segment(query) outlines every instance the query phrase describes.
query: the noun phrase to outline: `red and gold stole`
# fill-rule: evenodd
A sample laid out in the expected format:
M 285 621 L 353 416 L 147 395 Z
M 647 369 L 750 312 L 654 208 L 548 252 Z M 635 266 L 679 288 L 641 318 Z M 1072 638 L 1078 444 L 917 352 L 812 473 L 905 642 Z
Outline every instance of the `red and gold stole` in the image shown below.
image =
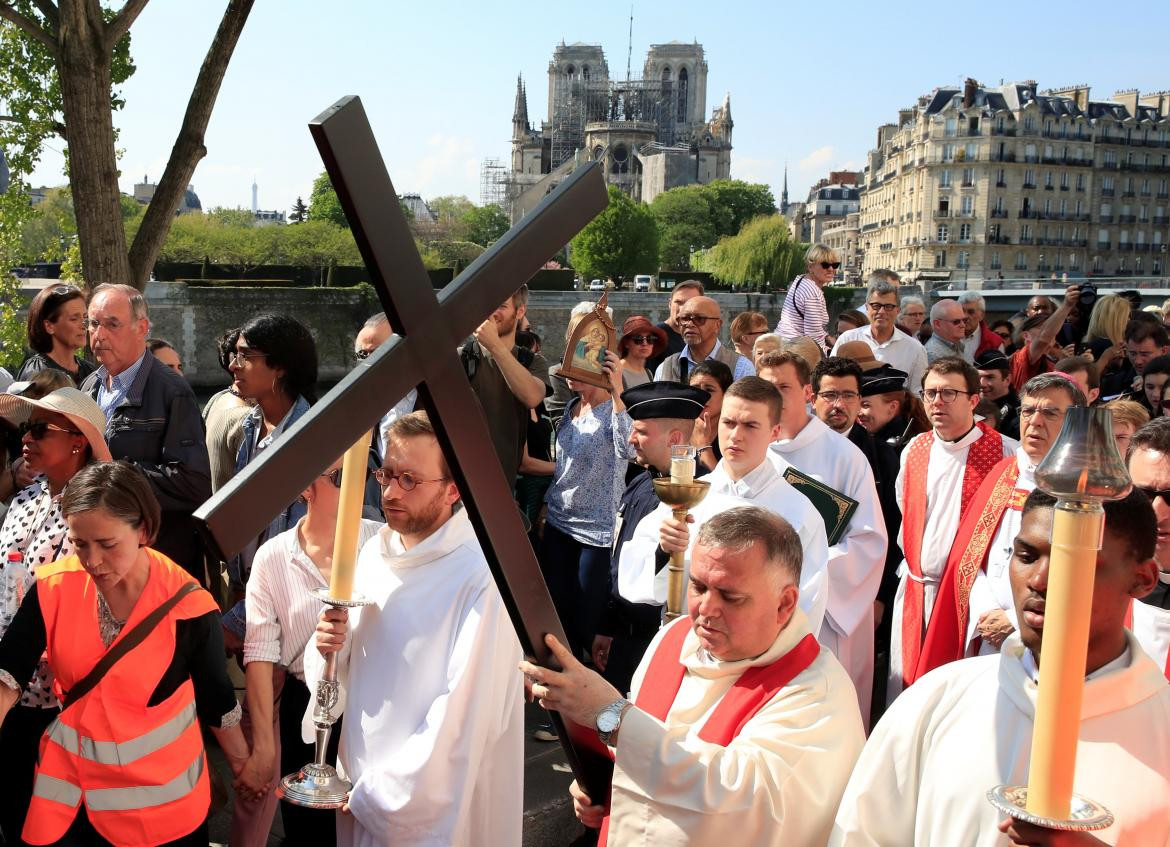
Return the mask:
M 966 510 L 946 564 L 931 617 L 927 624 L 922 651 L 916 667 L 903 671 L 913 682 L 930 670 L 963 657 L 969 618 L 969 599 L 971 588 L 979 571 L 985 569 L 988 549 L 995 537 L 1004 514 L 1012 506 L 1016 496 L 1015 486 L 1019 475 L 1017 459 L 1013 456 L 1001 459 L 983 480 Z
M 927 508 L 926 489 L 931 448 L 936 436 L 931 432 L 918 435 L 908 447 L 906 472 L 903 525 L 903 550 L 909 571 L 903 603 L 902 636 L 902 669 L 904 685 L 912 683 L 921 652 L 924 634 L 924 588 L 922 580 L 921 551 Z M 1003 459 L 1002 436 L 980 420 L 976 425 L 983 434 L 968 447 L 961 494 L 960 521 L 964 518 L 977 490 L 991 469 Z

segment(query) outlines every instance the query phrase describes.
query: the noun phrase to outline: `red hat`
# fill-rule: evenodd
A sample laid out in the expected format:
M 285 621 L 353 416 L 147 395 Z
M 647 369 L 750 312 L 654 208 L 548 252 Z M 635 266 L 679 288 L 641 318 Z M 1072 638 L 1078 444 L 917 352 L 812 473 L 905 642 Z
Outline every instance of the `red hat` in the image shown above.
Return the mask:
M 633 335 L 653 335 L 656 339 L 650 356 L 657 356 L 666 348 L 667 338 L 665 331 L 652 324 L 647 317 L 640 315 L 633 315 L 626 319 L 622 328 L 622 334 L 618 343 L 618 352 L 620 356 L 625 356 L 628 349 L 628 338 Z

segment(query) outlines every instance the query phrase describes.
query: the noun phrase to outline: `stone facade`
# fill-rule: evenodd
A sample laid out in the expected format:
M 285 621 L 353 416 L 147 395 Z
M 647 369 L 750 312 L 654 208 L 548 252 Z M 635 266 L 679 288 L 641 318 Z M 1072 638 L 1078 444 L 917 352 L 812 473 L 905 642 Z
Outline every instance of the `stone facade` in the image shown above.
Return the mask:
M 896 269 L 906 281 L 954 281 L 974 287 L 1050 277 L 1054 274 L 1114 276 L 1165 276 L 1170 224 L 1170 93 L 1118 92 L 1110 101 L 1092 101 L 1087 85 L 1040 92 L 1032 81 L 987 88 L 969 79 L 963 88 L 940 88 L 899 112 L 897 122 L 879 127 L 876 147 L 869 154 L 860 214 L 863 275 L 881 266 Z
M 506 210 L 515 223 L 579 165 L 589 161 L 602 162 L 608 184 L 616 185 L 635 199 L 647 202 L 672 187 L 730 178 L 730 155 L 733 124 L 729 96 L 705 119 L 707 68 L 702 45 L 673 42 L 650 46 L 641 79 L 612 80 L 601 46 L 576 43 L 557 45 L 548 68 L 548 119 L 535 128 L 529 119 L 526 86 L 518 77 L 512 127 L 511 166 L 503 181 Z

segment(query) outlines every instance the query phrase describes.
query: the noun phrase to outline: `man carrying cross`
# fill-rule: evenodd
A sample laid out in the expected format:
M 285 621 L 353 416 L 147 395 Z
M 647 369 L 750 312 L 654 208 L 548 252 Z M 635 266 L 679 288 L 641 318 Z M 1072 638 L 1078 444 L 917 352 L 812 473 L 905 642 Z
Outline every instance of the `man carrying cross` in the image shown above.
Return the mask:
M 594 672 L 584 667 L 554 638 L 547 639 L 563 669 L 561 673 L 526 662 L 520 664 L 541 704 L 580 724 L 595 727 L 616 758 L 607 821 L 606 798 L 589 796 L 576 782 L 571 788 L 576 812 L 586 826 L 602 827 L 600 845 L 809 845 L 826 843 L 837 803 L 863 742 L 862 724 L 852 681 L 832 654 L 818 644 L 798 603 L 802 553 L 799 537 L 786 520 L 759 506 L 740 506 L 717 513 L 700 527 L 693 553 L 687 599 L 689 613 L 660 630 L 635 674 L 631 704 Z

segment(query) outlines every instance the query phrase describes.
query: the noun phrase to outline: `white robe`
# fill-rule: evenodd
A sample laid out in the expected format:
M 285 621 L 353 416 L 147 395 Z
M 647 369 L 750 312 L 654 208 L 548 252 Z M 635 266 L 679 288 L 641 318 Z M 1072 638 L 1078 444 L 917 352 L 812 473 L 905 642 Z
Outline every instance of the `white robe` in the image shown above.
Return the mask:
M 1140 601 L 1134 601 L 1133 606 L 1133 615 L 1132 632 L 1144 651 L 1148 654 L 1158 667 L 1164 670 L 1168 667 L 1168 655 L 1170 655 L 1170 610 L 1162 609 Z M 1161 573 L 1160 578 L 1165 582 L 1170 582 L 1170 574 Z
M 781 478 L 771 461 L 765 460 L 755 469 L 736 482 L 727 476 L 722 460 L 704 479 L 710 483 L 710 490 L 704 500 L 691 510 L 695 523 L 689 526 L 690 541 L 684 562 L 684 581 L 689 579 L 690 560 L 699 527 L 713 515 L 737 506 L 754 505 L 766 508 L 788 521 L 799 536 L 804 553 L 799 590 L 799 604 L 807 616 L 814 634 L 820 630 L 828 597 L 826 570 L 828 550 L 823 519 L 806 497 Z M 639 522 L 632 537 L 623 545 L 619 563 L 619 594 L 630 602 L 663 605 L 667 594 L 667 567 L 655 573 L 655 559 L 659 546 L 659 529 L 663 520 L 671 517 L 671 508 L 662 503 Z
M 830 843 L 835 847 L 999 847 L 1010 842 L 996 827 L 1003 817 L 985 798 L 985 792 L 999 784 L 1024 784 L 1027 780 L 1037 686 L 1028 670 L 1031 661 L 1017 635 L 1012 635 L 998 655 L 977 657 L 950 663 L 926 675 L 903 693 L 877 724 L 855 768 L 838 811 Z M 1107 844 L 1158 847 L 1170 844 L 1170 685 L 1130 635 L 1128 655 L 1086 680 L 1073 790 L 1106 806 L 1117 817 L 1114 826 L 1093 834 Z
M 699 847 L 824 844 L 840 797 L 865 738 L 851 681 L 836 659 L 824 648 L 808 668 L 777 692 L 725 748 L 698 738 L 708 715 L 741 674 L 751 666 L 769 664 L 788 652 L 809 632 L 807 618 L 798 610 L 770 648 L 755 659 L 721 663 L 699 652 L 699 641 L 692 631 L 686 636 L 680 658 L 687 671 L 664 723 L 637 709 L 627 711 L 619 732 L 611 798 L 609 845 L 695 845 Z M 635 696 L 665 628 L 651 644 L 632 681 Z
M 964 473 L 970 446 L 982 436 L 982 430 L 976 427 L 955 443 L 933 438 L 930 450 L 926 486 L 926 508 L 920 559 L 924 589 L 923 620 L 928 623 L 948 556 L 958 534 Z M 902 622 L 904 598 L 910 574 L 908 565 L 904 559 L 899 568 L 899 580 L 893 608 L 887 702 L 892 702 L 902 690 Z M 903 515 L 906 511 L 906 464 L 913 442 L 902 451 L 896 486 L 896 498 Z M 1019 445 L 1015 440 L 1003 436 L 1003 457 L 1011 456 Z M 905 519 L 899 533 L 899 546 L 904 550 Z M 931 437 L 931 433 L 924 433 L 918 438 Z
M 885 564 L 887 536 L 872 470 L 864 453 L 846 437 L 834 431 L 816 416 L 811 416 L 796 437 L 775 442 L 770 447 L 770 458 L 781 463 L 777 469 L 782 475 L 787 464 L 857 501 L 859 505 L 841 539 L 827 551 L 828 599 L 824 621 L 817 638 L 835 654 L 855 683 L 862 715 L 869 715 L 873 681 L 874 637 L 873 608 Z
M 995 536 L 988 548 L 986 572 L 981 569 L 976 575 L 969 597 L 970 611 L 967 636 L 968 654 L 975 654 L 973 641 L 980 636 L 976 628 L 981 615 L 989 611 L 1000 610 L 1006 614 L 1014 629 L 1018 631 L 1019 627 L 1011 585 L 1009 567 L 1015 538 L 1019 531 L 1022 520 L 1022 501 L 1017 509 L 1013 504 L 1005 509 Z M 1034 476 L 1035 466 L 1020 447 L 1016 452 L 1016 460 L 1019 473 L 1015 487 L 1016 491 L 1031 492 L 1037 487 Z M 987 655 L 998 651 L 992 644 L 984 640 L 979 643 L 978 655 Z
M 338 815 L 338 844 L 342 847 L 373 847 L 377 845 L 520 845 L 522 824 L 523 747 L 522 680 L 516 669 L 522 650 L 465 511 L 460 508 L 440 529 L 406 552 L 397 533 L 385 527 L 359 553 L 354 588 L 374 604 L 350 610 L 350 634 L 337 663 L 342 695 L 334 713 L 344 713 L 338 770 L 354 782 L 349 801 L 351 815 Z M 325 663 L 311 641 L 305 653 L 306 683 L 314 692 Z M 306 743 L 312 739 L 312 702 L 301 726 Z

